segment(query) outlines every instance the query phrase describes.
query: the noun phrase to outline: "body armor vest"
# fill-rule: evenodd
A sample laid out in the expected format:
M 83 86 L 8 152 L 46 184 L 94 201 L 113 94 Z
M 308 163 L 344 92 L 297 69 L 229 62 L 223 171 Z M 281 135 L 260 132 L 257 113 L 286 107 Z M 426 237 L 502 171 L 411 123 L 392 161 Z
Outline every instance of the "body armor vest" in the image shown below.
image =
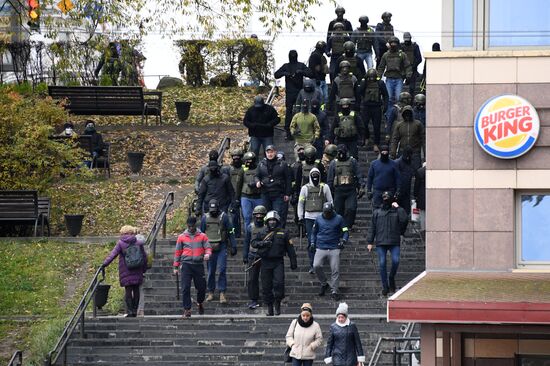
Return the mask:
M 254 221 L 253 221 L 251 225 L 251 237 L 252 239 L 256 237 L 264 228 L 266 226 L 257 226 Z M 253 245 L 249 244 L 249 252 L 253 254 L 257 253 L 257 249 L 252 247 L 252 246 Z
M 388 51 L 387 53 L 386 60 L 386 72 L 391 71 L 396 71 L 401 72 L 401 66 L 402 60 L 406 57 L 402 50 L 400 50 L 396 52 L 392 52 Z
M 248 167 L 243 167 L 244 174 L 243 177 L 243 182 L 242 193 L 251 196 L 259 195 L 261 190 L 256 187 L 257 186 L 252 187 L 248 184 L 254 183 L 255 181 L 255 177 L 257 173 L 257 168 L 252 169 L 246 168 Z
M 364 102 L 371 102 L 380 103 L 381 101 L 381 95 L 379 85 L 377 81 L 366 81 L 367 85 L 365 89 L 364 95 L 363 97 Z
M 348 160 L 344 161 L 336 160 L 335 186 L 346 185 L 355 185 L 355 177 L 353 171 L 352 160 L 351 156 Z
M 343 77 L 339 75 L 335 80 L 338 86 L 338 99 L 347 98 L 355 100 L 355 91 L 354 93 L 355 85 L 354 81 L 356 78 L 350 74 Z
M 416 43 L 412 42 L 411 43 L 410 45 L 406 45 L 404 42 L 401 46 L 402 50 L 405 54 L 407 56 L 408 60 L 412 66 L 414 63 L 414 47 Z
M 373 31 L 370 27 L 366 30 L 361 29 L 357 28 L 361 33 L 360 37 L 357 40 L 356 47 L 357 51 L 371 51 L 373 45 L 374 33 Z
M 340 138 L 349 138 L 357 136 L 357 128 L 355 122 L 355 112 L 351 111 L 349 115 L 345 115 L 342 113 L 338 113 L 339 119 L 339 126 L 335 130 L 335 135 Z
M 210 213 L 206 213 L 206 228 L 205 233 L 208 237 L 208 241 L 213 244 L 219 244 L 227 239 L 227 234 L 226 230 L 222 230 L 222 222 L 224 215 L 222 211 L 217 218 L 210 215 Z M 214 251 L 214 246 L 212 246 L 212 247 Z
M 331 47 L 332 57 L 338 56 L 344 53 L 344 48 L 343 46 L 344 44 L 348 39 L 349 38 L 342 36 L 344 35 L 333 35 L 332 38 L 332 42 Z
M 236 192 L 237 187 L 237 183 L 239 174 L 243 169 L 243 167 L 237 168 L 233 166 L 230 166 L 230 175 L 231 183 L 233 187 L 233 188 Z
M 342 61 L 347 61 L 350 65 L 350 73 L 351 73 L 357 77 L 358 77 L 357 72 L 358 74 L 357 60 L 354 53 L 354 55 L 350 56 L 346 56 L 346 54 L 343 58 Z
M 324 186 L 324 183 L 321 183 L 317 186 L 309 185 L 307 186 L 308 192 L 305 203 L 305 211 L 310 212 L 322 212 L 324 202 L 326 202 L 325 197 L 323 190 Z
M 317 167 L 318 161 L 317 159 L 313 164 L 309 164 L 304 161 L 302 163 L 302 177 L 301 186 L 302 186 L 309 183 L 309 175 L 312 169 L 316 167 Z

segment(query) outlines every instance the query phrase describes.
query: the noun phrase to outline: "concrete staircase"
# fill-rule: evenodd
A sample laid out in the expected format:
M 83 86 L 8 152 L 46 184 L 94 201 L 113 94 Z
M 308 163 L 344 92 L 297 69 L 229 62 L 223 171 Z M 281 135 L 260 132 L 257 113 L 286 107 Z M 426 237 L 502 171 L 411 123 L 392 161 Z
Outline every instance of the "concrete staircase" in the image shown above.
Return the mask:
M 206 313 L 200 317 L 194 307 L 191 319 L 181 319 L 182 305 L 176 298 L 176 282 L 172 272 L 172 261 L 175 239 L 161 240 L 157 243 L 158 256 L 152 269 L 148 271 L 143 289 L 145 294 L 145 318 L 104 317 L 85 321 L 87 338 L 82 339 L 76 330 L 68 348 L 68 363 L 83 365 L 102 363 L 112 365 L 200 365 L 204 364 L 223 365 L 271 365 L 282 362 L 282 355 L 285 347 L 284 337 L 290 323 L 298 314 L 300 305 L 305 302 L 312 303 L 316 320 L 320 323 L 326 341 L 329 326 L 334 320 L 334 313 L 338 304 L 327 297 L 318 297 L 319 284 L 315 275 L 310 275 L 305 239 L 299 244 L 291 210 L 287 227 L 293 235 L 298 257 L 298 271 L 291 271 L 286 258 L 286 297 L 282 305 L 282 315 L 278 317 L 265 317 L 263 309 L 250 310 L 245 306 L 248 302 L 245 287 L 244 266 L 241 261 L 242 255 L 242 241 L 239 242 L 239 254 L 228 259 L 228 304 L 221 304 L 217 301 L 205 303 Z M 365 239 L 372 211 L 370 203 L 364 197 L 359 203 L 357 222 L 348 245 L 341 255 L 340 278 L 342 301 L 349 303 L 350 317 L 357 324 L 361 334 L 363 346 L 368 360 L 380 336 L 400 336 L 400 324 L 386 323 L 386 299 L 379 294 L 381 290 L 375 255 L 367 251 Z M 402 246 L 400 269 L 396 280 L 398 287 L 403 286 L 424 269 L 424 246 L 418 235 L 410 230 Z M 292 160 L 292 143 L 282 140 L 282 133 L 276 136 L 276 146 L 284 151 L 288 162 Z M 374 154 L 362 148 L 360 160 L 365 175 L 368 168 L 368 162 L 376 158 Z M 322 364 L 325 344 L 317 352 L 317 364 Z M 384 356 L 379 364 L 391 365 L 389 358 Z

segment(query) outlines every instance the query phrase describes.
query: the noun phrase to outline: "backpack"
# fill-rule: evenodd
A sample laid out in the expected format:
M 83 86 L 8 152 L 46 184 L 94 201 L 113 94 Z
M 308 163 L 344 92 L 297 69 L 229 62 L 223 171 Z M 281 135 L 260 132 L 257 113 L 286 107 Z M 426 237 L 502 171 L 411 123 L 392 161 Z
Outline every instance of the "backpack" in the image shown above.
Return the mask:
M 132 270 L 133 269 L 141 268 L 143 265 L 143 256 L 140 249 L 138 245 L 132 244 L 130 244 L 124 254 L 124 260 L 128 269 Z

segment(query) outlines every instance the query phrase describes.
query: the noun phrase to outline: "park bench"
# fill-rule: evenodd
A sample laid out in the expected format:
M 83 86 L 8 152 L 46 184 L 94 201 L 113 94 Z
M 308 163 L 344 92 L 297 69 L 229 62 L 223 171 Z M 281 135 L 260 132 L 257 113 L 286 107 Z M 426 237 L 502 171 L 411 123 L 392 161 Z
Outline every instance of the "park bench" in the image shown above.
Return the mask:
M 0 222 L 7 222 L 12 225 L 30 224 L 34 225 L 34 236 L 37 236 L 37 230 L 40 219 L 40 214 L 38 208 L 38 200 L 37 191 L 32 191 L 21 190 L 17 191 L 0 191 Z
M 49 95 L 55 99 L 67 99 L 69 103 L 65 106 L 72 114 L 79 115 L 120 115 L 141 116 L 143 121 L 148 122 L 147 116 L 152 115 L 157 116 L 157 124 L 162 124 L 162 92 L 144 92 L 142 87 L 126 86 L 55 86 L 48 86 Z
M 106 171 L 109 178 L 110 178 L 110 143 L 104 141 L 101 155 L 92 159 L 90 169 L 102 169 Z M 93 151 L 91 136 L 86 135 L 82 135 L 78 137 L 78 143 L 79 147 L 88 152 L 92 155 Z
M 51 236 L 50 223 L 50 219 L 51 199 L 48 197 L 38 197 L 38 213 L 40 216 L 41 236 L 44 236 L 44 229 L 46 225 L 48 232 L 48 236 Z

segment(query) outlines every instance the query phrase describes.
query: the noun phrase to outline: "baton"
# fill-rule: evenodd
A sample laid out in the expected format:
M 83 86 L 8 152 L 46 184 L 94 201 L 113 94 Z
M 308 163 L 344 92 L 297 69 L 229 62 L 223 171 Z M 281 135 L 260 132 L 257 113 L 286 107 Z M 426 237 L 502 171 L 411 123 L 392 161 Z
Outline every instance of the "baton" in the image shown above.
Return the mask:
M 371 258 L 371 260 L 373 267 L 375 270 L 375 272 L 378 272 L 378 269 L 374 259 L 374 254 L 371 250 L 372 255 L 373 254 L 370 258 Z
M 177 273 L 175 274 L 176 278 L 176 299 L 179 300 L 180 300 L 180 294 L 179 277 L 179 273 Z
M 259 258 L 254 261 L 253 262 L 249 267 L 245 269 L 245 271 L 247 274 L 249 270 L 250 271 L 257 263 L 261 261 L 261 258 Z

